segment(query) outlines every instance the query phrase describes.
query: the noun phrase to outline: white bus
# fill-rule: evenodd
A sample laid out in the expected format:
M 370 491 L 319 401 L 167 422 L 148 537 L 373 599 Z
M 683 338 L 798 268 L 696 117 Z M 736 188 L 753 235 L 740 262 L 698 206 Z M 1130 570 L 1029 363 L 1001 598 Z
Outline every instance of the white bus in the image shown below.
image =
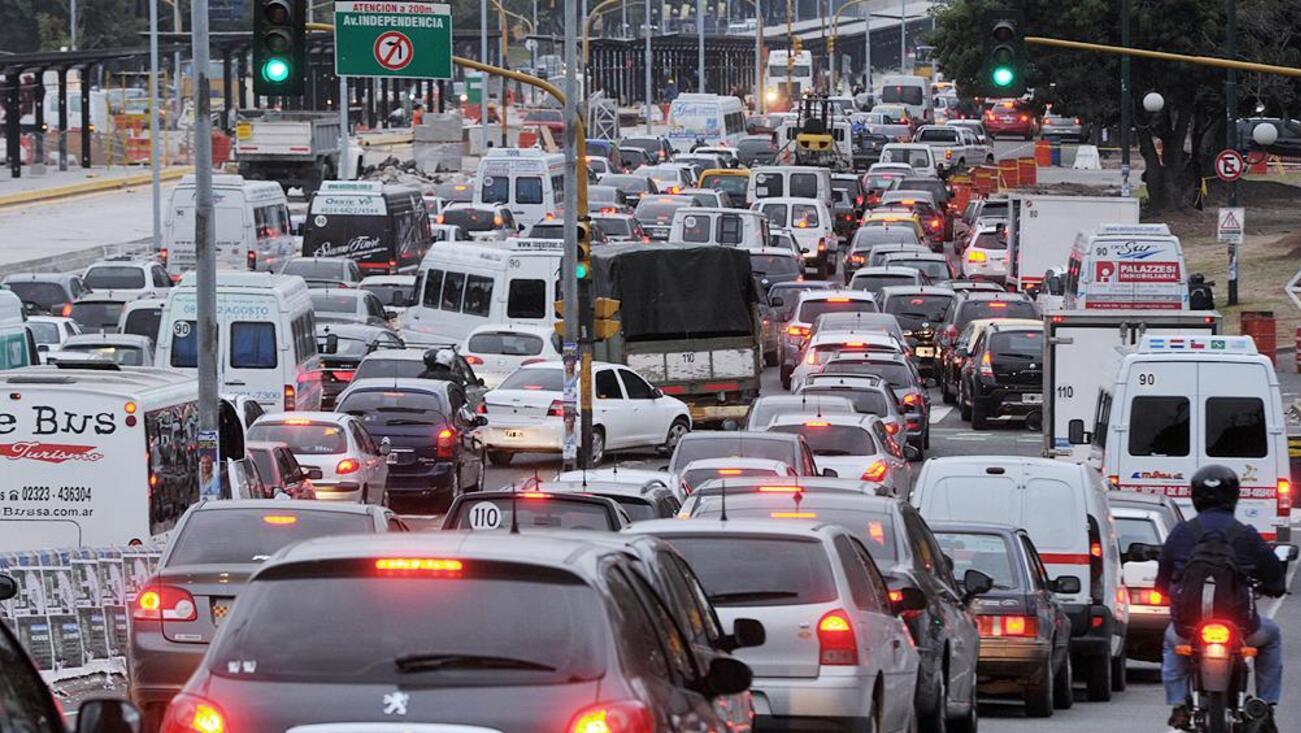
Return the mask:
M 226 270 L 278 271 L 287 259 L 299 254 L 300 240 L 292 235 L 287 199 L 281 186 L 273 181 L 251 181 L 238 175 L 216 174 L 213 178 L 215 245 L 218 268 Z M 163 241 L 163 256 L 172 275 L 179 276 L 195 268 L 194 176 L 186 175 L 174 190 L 164 216 Z
M 676 97 L 670 105 L 667 137 L 677 152 L 687 152 L 698 144 L 711 145 L 734 146 L 745 133 L 745 117 L 743 105 L 737 97 L 712 94 L 685 93 Z
M 187 508 L 200 498 L 200 460 L 198 450 L 198 391 L 196 378 L 173 370 L 148 367 L 96 367 L 79 368 L 37 366 L 0 373 L 0 383 L 8 397 L 0 406 L 0 547 L 0 552 L 149 543 L 170 529 Z M 221 413 L 222 447 L 229 452 L 243 451 L 243 436 L 232 407 L 223 401 Z
M 549 217 L 559 218 L 564 206 L 564 155 L 534 149 L 501 148 L 490 150 L 481 160 L 478 168 L 473 198 L 474 205 L 497 204 L 509 207 L 516 221 L 527 228 Z
M 768 111 L 777 111 L 793 109 L 803 93 L 814 89 L 814 77 L 812 53 L 806 50 L 796 53 L 792 59 L 790 52 L 783 49 L 769 50 L 767 67 L 765 71 L 765 94 Z M 788 70 L 788 61 L 793 62 Z
M 907 109 L 909 117 L 921 124 L 932 124 L 934 116 L 933 101 L 929 78 L 913 75 L 886 75 L 881 82 L 881 92 L 878 99 L 879 104 L 901 105 Z

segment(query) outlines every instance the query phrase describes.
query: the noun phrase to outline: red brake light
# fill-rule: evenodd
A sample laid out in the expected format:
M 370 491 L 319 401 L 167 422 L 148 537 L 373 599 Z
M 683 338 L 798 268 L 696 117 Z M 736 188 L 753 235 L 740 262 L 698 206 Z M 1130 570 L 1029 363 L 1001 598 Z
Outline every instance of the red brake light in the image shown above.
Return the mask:
M 422 573 L 428 573 L 459 574 L 463 569 L 463 563 L 458 560 L 433 558 L 380 558 L 375 561 L 375 569 L 389 573 L 407 574 Z
M 795 336 L 807 336 L 810 330 L 808 327 L 792 325 L 787 328 L 787 334 Z
M 1090 544 L 1090 556 L 1097 558 L 1101 558 L 1103 555 L 1103 550 L 1102 546 L 1099 542 L 1095 542 Z
M 982 615 L 977 617 L 977 624 L 979 632 L 982 637 L 1033 637 L 1037 635 L 1037 620 L 1031 617 L 1016 615 Z
M 554 400 L 548 408 L 547 416 L 552 417 L 563 417 L 563 403 L 559 400 Z
M 938 217 L 931 220 L 930 224 L 932 229 L 937 230 L 941 228 L 942 224 L 942 220 Z
M 888 434 L 892 435 L 897 434 L 900 429 L 900 425 L 896 422 L 893 421 L 885 423 L 885 428 Z
M 819 662 L 823 665 L 858 665 L 857 645 L 852 624 L 847 613 L 842 610 L 835 610 L 827 613 L 819 620 L 817 634 L 820 646 Z
M 1290 481 L 1285 478 L 1278 478 L 1276 486 L 1276 512 L 1278 516 L 1287 516 L 1290 512 L 1292 504 Z
M 294 411 L 296 408 L 296 388 L 292 385 L 285 384 L 283 391 L 283 395 L 284 411 Z
M 220 708 L 214 703 L 204 698 L 190 694 L 182 693 L 175 696 L 167 708 L 161 728 L 162 733 L 225 733 L 227 729 L 224 716 Z
M 717 469 L 715 474 L 722 476 L 738 476 L 743 473 L 742 469 Z
M 803 490 L 801 487 L 792 485 L 779 485 L 775 486 L 771 485 L 762 485 L 757 488 L 760 493 L 797 493 Z
M 904 396 L 902 402 L 907 405 L 914 406 L 919 406 L 922 402 L 921 394 L 913 392 Z
M 482 358 L 474 355 L 466 355 L 465 358 L 468 364 L 475 366 L 481 365 L 485 362 Z
M 174 621 L 185 622 L 197 620 L 197 608 L 193 596 L 186 590 L 170 586 L 149 586 L 141 591 L 136 599 L 132 614 L 134 620 L 153 621 Z
M 347 458 L 338 462 L 336 469 L 336 473 L 342 475 L 350 474 L 358 471 L 360 467 L 358 460 Z
M 1140 589 L 1133 591 L 1135 605 L 1158 606 L 1170 606 L 1170 598 L 1164 595 L 1160 591 L 1153 589 Z
M 861 480 L 879 482 L 883 480 L 888 472 L 888 467 L 886 463 L 880 460 L 876 460 L 861 474 Z
M 437 433 L 436 440 L 436 457 L 440 459 L 453 459 L 456 443 L 456 432 L 449 428 L 444 428 Z
M 1209 644 L 1227 644 L 1232 637 L 1232 633 L 1228 626 L 1220 623 L 1209 623 L 1202 626 L 1199 632 L 1202 642 Z
M 579 711 L 573 718 L 568 727 L 568 733 L 652 733 L 654 726 L 653 716 L 649 708 L 643 702 L 631 700 L 599 703 Z
M 251 271 L 256 269 L 257 259 L 257 252 L 250 250 L 247 254 L 247 268 Z

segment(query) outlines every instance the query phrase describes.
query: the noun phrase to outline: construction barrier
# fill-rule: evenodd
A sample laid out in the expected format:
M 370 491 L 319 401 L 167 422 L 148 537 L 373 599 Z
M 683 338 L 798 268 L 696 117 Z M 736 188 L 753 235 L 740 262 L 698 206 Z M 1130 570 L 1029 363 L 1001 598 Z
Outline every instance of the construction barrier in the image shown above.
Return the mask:
M 1034 186 L 1037 182 L 1037 170 L 1036 159 L 1032 157 L 1024 157 L 1018 159 L 1019 167 L 1018 173 L 1020 186 Z
M 996 169 L 992 169 L 986 166 L 980 166 L 973 169 L 972 174 L 972 180 L 975 191 L 982 197 L 987 196 L 993 191 L 994 185 L 994 173 Z
M 966 182 L 962 183 L 953 183 L 951 178 L 950 184 L 951 196 L 950 203 L 952 211 L 959 215 L 964 212 L 972 197 L 973 192 L 973 188 L 972 184 Z
M 227 135 L 215 129 L 212 133 L 212 141 L 211 146 L 213 165 L 221 164 L 231 159 L 231 138 Z
M 1020 186 L 1020 178 L 1019 173 L 1020 167 L 1018 159 L 1006 159 L 998 162 L 999 189 L 1003 189 L 1014 188 Z
M 1037 166 L 1044 167 L 1049 167 L 1053 165 L 1053 146 L 1051 142 L 1046 140 L 1040 140 L 1035 142 L 1034 153 L 1034 160 Z
M 1275 314 L 1271 311 L 1243 311 L 1240 315 L 1240 332 L 1253 338 L 1258 352 L 1269 357 L 1273 362 L 1277 351 L 1277 342 Z

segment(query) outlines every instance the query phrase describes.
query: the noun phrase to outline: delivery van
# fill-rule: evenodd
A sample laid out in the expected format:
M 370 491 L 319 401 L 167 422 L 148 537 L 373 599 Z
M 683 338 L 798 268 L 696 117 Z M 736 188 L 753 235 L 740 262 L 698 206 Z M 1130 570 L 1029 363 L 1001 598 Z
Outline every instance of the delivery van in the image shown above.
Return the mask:
M 247 180 L 238 175 L 213 174 L 212 181 L 216 260 L 219 269 L 277 271 L 287 259 L 298 254 L 298 239 L 293 235 L 286 195 L 278 182 Z M 170 274 L 178 277 L 195 268 L 195 184 L 193 174 L 184 176 L 172 193 L 169 205 L 164 213 L 162 255 Z
M 548 217 L 559 218 L 564 206 L 564 155 L 533 149 L 508 148 L 495 148 L 489 150 L 479 163 L 472 202 L 477 206 L 499 204 L 509 207 L 517 223 L 527 228 Z
M 811 198 L 821 202 L 829 209 L 833 208 L 833 193 L 830 169 L 811 166 L 784 166 L 759 166 L 752 169 L 745 199 L 753 203 L 766 198 Z
M 1094 229 L 1082 231 L 1077 235 L 1067 265 L 1067 278 L 1064 293 L 1064 309 L 1069 310 L 1098 309 L 1189 310 L 1189 292 L 1185 280 L 1185 264 L 1181 243 L 1165 224 L 1104 224 Z
M 346 257 L 355 261 L 363 273 L 380 275 L 414 272 L 432 242 L 429 217 L 420 191 L 412 187 L 381 184 L 377 182 L 327 181 L 312 195 L 303 235 L 302 255 L 309 257 Z
M 219 272 L 217 276 L 218 374 L 221 393 L 254 397 L 267 411 L 320 410 L 322 387 L 313 308 L 306 282 L 298 276 L 263 273 Z M 199 346 L 197 323 L 195 275 L 191 272 L 172 291 L 161 315 L 156 360 L 158 365 L 182 370 L 191 376 L 197 371 Z
M 23 305 L 18 295 L 8 290 L 0 290 L 0 370 L 9 370 L 38 363 L 38 348 L 34 336 L 27 328 Z
M 1237 507 L 1238 519 L 1256 528 L 1267 541 L 1275 538 L 1278 528 L 1290 526 L 1291 488 L 1285 418 L 1278 379 L 1271 359 L 1258 353 L 1252 338 L 1241 336 L 1147 336 L 1137 350 L 1122 359 L 1114 377 L 1100 389 L 1091 426 L 1081 418 L 1070 421 L 1068 438 L 1072 445 L 1091 444 L 1088 463 L 1101 471 L 1114 489 L 1171 496 L 1191 515 L 1190 480 L 1199 467 L 1218 463 L 1234 470 L 1240 477 L 1241 497 Z
M 769 219 L 763 213 L 726 208 L 685 207 L 675 211 L 668 241 L 695 244 L 713 244 L 750 249 L 768 248 L 770 240 L 770 230 Z
M 737 97 L 730 95 L 684 93 L 679 95 L 670 103 L 667 137 L 677 152 L 684 153 L 699 145 L 721 145 L 732 147 L 746 134 L 744 107 Z

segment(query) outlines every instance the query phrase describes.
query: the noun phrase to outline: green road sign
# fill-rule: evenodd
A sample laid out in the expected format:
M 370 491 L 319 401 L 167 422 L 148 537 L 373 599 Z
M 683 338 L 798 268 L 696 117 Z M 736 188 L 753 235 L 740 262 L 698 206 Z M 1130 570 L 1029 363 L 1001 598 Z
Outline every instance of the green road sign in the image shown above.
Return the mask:
M 394 77 L 450 79 L 452 75 L 452 25 L 449 5 L 411 0 L 340 0 L 335 2 L 336 73 L 341 76 L 360 77 Z

